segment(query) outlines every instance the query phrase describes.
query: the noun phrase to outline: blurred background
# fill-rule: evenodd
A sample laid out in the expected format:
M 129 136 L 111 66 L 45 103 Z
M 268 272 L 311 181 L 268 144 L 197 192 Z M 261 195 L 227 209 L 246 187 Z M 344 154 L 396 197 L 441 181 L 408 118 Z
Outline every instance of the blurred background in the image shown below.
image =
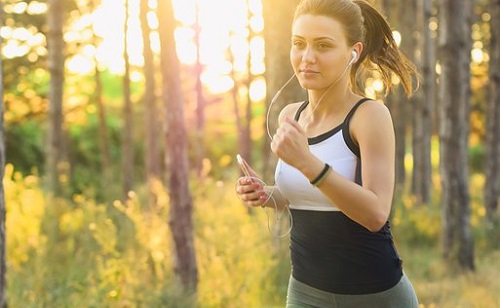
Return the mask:
M 0 150 L 3 183 L 0 198 L 0 305 L 14 307 L 284 307 L 289 273 L 288 238 L 272 235 L 286 233 L 288 217 L 278 221 L 272 211 L 244 208 L 233 190 L 240 173 L 236 160 L 238 152 L 272 185 L 276 159 L 270 151 L 268 134 L 275 132 L 277 115 L 286 104 L 307 98 L 295 80 L 289 84 L 272 107 L 269 101 L 293 73 L 289 64 L 290 28 L 296 0 L 0 0 L 2 88 Z M 376 72 L 368 71 L 365 96 L 385 102 L 393 114 L 397 143 L 397 182 L 391 218 L 392 230 L 406 271 L 416 290 L 422 307 L 500 307 L 500 209 L 500 2 L 495 0 L 380 0 L 371 2 L 386 15 L 401 50 L 420 68 L 420 86 L 414 96 L 406 99 L 396 77 L 388 94 Z

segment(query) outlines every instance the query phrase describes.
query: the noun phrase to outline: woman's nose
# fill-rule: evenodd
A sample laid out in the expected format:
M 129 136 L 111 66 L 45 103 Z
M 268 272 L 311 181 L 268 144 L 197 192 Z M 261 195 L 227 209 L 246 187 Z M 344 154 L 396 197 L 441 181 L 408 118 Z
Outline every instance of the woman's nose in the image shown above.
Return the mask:
M 306 63 L 314 63 L 315 61 L 315 54 L 313 48 L 309 47 L 306 47 L 303 51 L 302 57 L 302 61 Z

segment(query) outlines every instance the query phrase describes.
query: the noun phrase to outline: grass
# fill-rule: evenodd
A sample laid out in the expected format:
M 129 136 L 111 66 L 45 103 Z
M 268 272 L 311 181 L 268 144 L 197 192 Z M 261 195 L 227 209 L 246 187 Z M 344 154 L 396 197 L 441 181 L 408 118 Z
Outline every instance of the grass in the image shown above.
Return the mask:
M 159 204 L 154 211 L 149 210 L 136 198 L 126 205 L 117 202 L 112 206 L 98 203 L 83 196 L 76 196 L 71 200 L 50 201 L 44 196 L 37 177 L 17 175 L 9 165 L 4 181 L 8 211 L 7 220 L 8 304 L 13 307 L 154 307 L 175 308 L 179 307 L 216 308 L 246 307 L 251 308 L 284 307 L 290 265 L 287 239 L 275 240 L 269 235 L 265 213 L 261 211 L 247 212 L 234 193 L 234 183 L 208 180 L 194 189 L 196 254 L 199 274 L 197 305 L 191 304 L 192 300 L 181 293 L 174 282 L 172 265 L 173 255 L 168 224 L 168 195 L 160 189 L 158 193 Z M 393 230 L 399 252 L 404 260 L 405 271 L 414 285 L 422 308 L 481 308 L 500 307 L 500 249 L 491 239 L 492 230 L 484 228 L 481 202 L 473 201 L 473 225 L 476 243 L 476 271 L 467 273 L 451 272 L 447 263 L 443 260 L 439 243 L 441 228 L 439 205 L 417 206 L 412 198 L 406 197 L 397 204 L 393 218 Z
M 400 245 L 400 252 L 405 257 L 405 271 L 410 278 L 419 298 L 419 303 L 422 308 L 432 308 L 436 307 L 451 308 L 489 308 L 500 307 L 500 280 L 498 275 L 500 272 L 500 251 L 476 252 L 476 268 L 474 272 L 454 273 L 449 271 L 449 267 L 441 256 L 441 250 L 437 247 L 426 246 L 422 247 L 416 246 Z

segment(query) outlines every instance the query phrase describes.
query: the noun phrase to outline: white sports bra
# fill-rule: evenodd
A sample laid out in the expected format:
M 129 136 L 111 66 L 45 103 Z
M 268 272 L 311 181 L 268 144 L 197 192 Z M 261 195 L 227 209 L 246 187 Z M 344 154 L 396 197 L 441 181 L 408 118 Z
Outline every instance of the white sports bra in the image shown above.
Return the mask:
M 368 99 L 364 98 L 357 102 L 346 117 L 343 123 L 327 132 L 315 137 L 308 139 L 310 150 L 317 158 L 330 165 L 334 171 L 351 181 L 360 183 L 360 166 L 359 149 L 352 140 L 349 133 L 349 123 L 350 119 L 359 105 Z M 290 209 L 322 211 L 339 211 L 339 209 L 317 188 L 310 184 L 309 180 L 299 171 L 281 160 L 279 160 L 275 172 L 275 181 L 278 188 L 282 195 L 289 201 Z M 299 108 L 295 116 L 296 121 L 300 117 L 300 113 L 304 110 L 308 102 L 304 102 Z

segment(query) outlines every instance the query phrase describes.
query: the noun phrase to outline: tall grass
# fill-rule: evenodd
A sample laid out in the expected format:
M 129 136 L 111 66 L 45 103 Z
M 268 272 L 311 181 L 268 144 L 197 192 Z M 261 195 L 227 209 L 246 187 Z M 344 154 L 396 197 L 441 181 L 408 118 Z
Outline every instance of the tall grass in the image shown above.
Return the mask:
M 125 204 L 116 201 L 111 204 L 101 204 L 83 195 L 76 195 L 70 200 L 52 200 L 43 195 L 38 176 L 23 176 L 8 165 L 4 180 L 7 208 L 7 222 L 8 294 L 10 307 L 283 307 L 290 267 L 288 255 L 288 238 L 276 239 L 269 234 L 265 212 L 259 209 L 250 211 L 242 206 L 234 192 L 234 182 L 215 181 L 209 178 L 193 184 L 195 215 L 195 239 L 199 277 L 197 297 L 184 295 L 176 284 L 172 268 L 172 246 L 168 224 L 169 196 L 159 184 L 156 189 L 157 204 L 151 208 L 143 199 L 143 193 L 131 194 L 131 200 Z M 477 270 L 472 273 L 451 273 L 441 257 L 440 240 L 440 212 L 436 202 L 427 206 L 418 206 L 412 198 L 406 196 L 396 201 L 393 217 L 393 229 L 406 271 L 417 291 L 422 307 L 500 307 L 500 282 L 498 278 L 500 249 L 493 249 L 487 239 L 488 231 L 481 227 L 484 217 L 480 198 L 473 201 L 473 219 L 476 237 Z M 473 185 L 480 185 L 480 180 L 473 180 Z

